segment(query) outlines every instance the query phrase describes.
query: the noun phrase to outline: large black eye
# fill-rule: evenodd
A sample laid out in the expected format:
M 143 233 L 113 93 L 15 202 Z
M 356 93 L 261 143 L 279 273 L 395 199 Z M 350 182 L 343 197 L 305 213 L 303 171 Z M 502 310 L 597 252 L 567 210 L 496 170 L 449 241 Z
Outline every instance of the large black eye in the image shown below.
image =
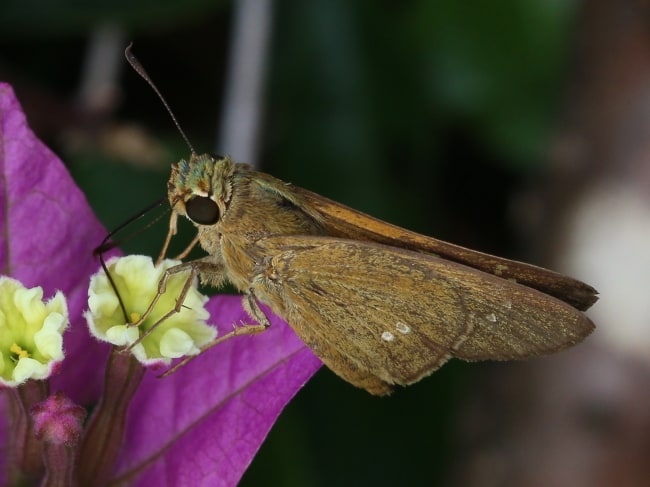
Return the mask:
M 198 196 L 193 196 L 185 203 L 185 207 L 187 215 L 193 222 L 204 225 L 210 225 L 214 224 L 218 221 L 220 216 L 219 209 L 215 201 L 208 197 Z

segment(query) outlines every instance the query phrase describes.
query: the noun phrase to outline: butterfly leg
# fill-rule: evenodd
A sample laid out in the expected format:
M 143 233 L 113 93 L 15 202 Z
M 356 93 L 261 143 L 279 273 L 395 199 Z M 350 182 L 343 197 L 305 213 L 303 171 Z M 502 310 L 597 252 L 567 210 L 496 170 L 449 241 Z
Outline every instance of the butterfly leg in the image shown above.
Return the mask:
M 233 324 L 233 330 L 228 333 L 217 338 L 211 342 L 203 346 L 197 355 L 188 356 L 163 373 L 160 377 L 165 377 L 173 373 L 201 354 L 213 347 L 219 344 L 237 336 L 250 335 L 258 334 L 264 331 L 271 325 L 270 321 L 264 312 L 259 306 L 253 290 L 249 290 L 245 295 L 243 299 L 243 306 L 246 312 L 258 322 L 258 324 Z
M 168 280 L 174 275 L 183 272 L 190 271 L 190 272 L 176 300 L 175 306 L 161 317 L 134 342 L 124 351 L 130 351 L 157 328 L 157 327 L 171 316 L 179 312 L 183 305 L 185 299 L 194 281 L 198 275 L 207 275 L 211 276 L 213 280 L 223 279 L 223 267 L 220 263 L 209 262 L 200 259 L 177 265 L 166 270 L 159 281 L 157 293 L 148 307 L 142 315 L 137 321 L 128 324 L 129 327 L 136 326 L 140 326 L 151 313 L 161 297 L 165 293 Z

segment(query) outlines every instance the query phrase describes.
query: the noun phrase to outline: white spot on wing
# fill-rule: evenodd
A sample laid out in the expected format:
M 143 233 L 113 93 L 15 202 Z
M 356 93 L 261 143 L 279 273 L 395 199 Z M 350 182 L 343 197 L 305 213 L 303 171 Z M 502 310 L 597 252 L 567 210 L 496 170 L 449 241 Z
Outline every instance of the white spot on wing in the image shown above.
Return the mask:
M 411 329 L 409 326 L 404 323 L 400 321 L 398 321 L 395 326 L 396 326 L 397 331 L 402 334 L 405 334 L 410 333 Z
M 486 315 L 486 319 L 490 322 L 495 323 L 497 322 L 497 318 L 495 314 L 494 313 L 490 313 Z
M 383 340 L 387 342 L 389 342 L 393 341 L 395 337 L 391 332 L 386 331 L 382 333 L 381 338 Z

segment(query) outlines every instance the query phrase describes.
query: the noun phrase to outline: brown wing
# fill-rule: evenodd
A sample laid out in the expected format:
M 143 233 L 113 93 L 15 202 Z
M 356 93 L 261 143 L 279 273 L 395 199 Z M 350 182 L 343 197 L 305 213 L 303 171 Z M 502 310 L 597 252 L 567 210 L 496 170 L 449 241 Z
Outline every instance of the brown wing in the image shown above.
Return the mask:
M 255 295 L 287 320 L 297 333 L 330 368 L 347 380 L 374 393 L 386 393 L 391 384 L 410 384 L 438 369 L 451 355 L 466 360 L 517 359 L 555 352 L 578 342 L 592 331 L 593 325 L 587 317 L 568 304 L 534 289 L 434 256 L 373 243 L 325 237 L 297 237 L 267 238 L 256 243 L 255 252 L 268 257 L 256 268 L 252 282 Z
M 543 268 L 486 254 L 422 235 L 390 224 L 299 187 L 291 186 L 291 190 L 301 202 L 301 208 L 327 230 L 330 235 L 357 240 L 371 241 L 420 252 L 433 253 L 443 258 L 469 266 L 505 279 L 513 279 L 522 284 L 557 298 L 580 310 L 586 310 L 598 300 L 597 291 L 592 287 L 580 281 Z

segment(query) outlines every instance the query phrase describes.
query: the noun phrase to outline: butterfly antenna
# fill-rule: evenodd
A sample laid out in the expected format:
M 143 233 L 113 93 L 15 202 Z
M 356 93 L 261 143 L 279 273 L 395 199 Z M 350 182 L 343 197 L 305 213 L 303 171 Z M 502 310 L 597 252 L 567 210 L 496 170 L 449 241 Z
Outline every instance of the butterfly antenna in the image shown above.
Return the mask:
M 104 253 L 117 247 L 123 240 L 113 240 L 112 238 L 126 227 L 135 221 L 143 217 L 152 210 L 162 205 L 167 199 L 163 198 L 148 206 L 137 214 L 133 216 L 106 235 L 103 241 L 93 251 L 93 255 L 98 256 L 100 261 L 101 266 L 107 277 L 111 286 L 115 292 L 122 312 L 126 322 L 129 323 L 129 317 L 124 303 L 112 276 L 109 271 L 104 257 Z M 163 216 L 159 215 L 153 221 L 148 223 L 144 228 L 126 237 L 131 238 L 149 228 Z
M 174 114 L 169 105 L 140 62 L 131 51 L 133 43 L 130 43 L 125 50 L 125 56 L 127 60 L 132 67 L 151 87 L 160 99 L 168 112 L 173 122 L 189 148 L 192 154 L 197 154 Z
M 144 217 L 152 210 L 163 205 L 167 200 L 167 198 L 161 198 L 146 207 L 136 214 L 132 216 L 108 233 L 100 245 L 93 250 L 93 255 L 100 255 L 116 247 L 125 240 L 111 240 L 115 235 L 134 222 Z M 126 238 L 129 239 L 145 231 L 156 223 L 163 215 L 158 215 L 154 220 L 150 222 L 143 228 L 132 234 Z

